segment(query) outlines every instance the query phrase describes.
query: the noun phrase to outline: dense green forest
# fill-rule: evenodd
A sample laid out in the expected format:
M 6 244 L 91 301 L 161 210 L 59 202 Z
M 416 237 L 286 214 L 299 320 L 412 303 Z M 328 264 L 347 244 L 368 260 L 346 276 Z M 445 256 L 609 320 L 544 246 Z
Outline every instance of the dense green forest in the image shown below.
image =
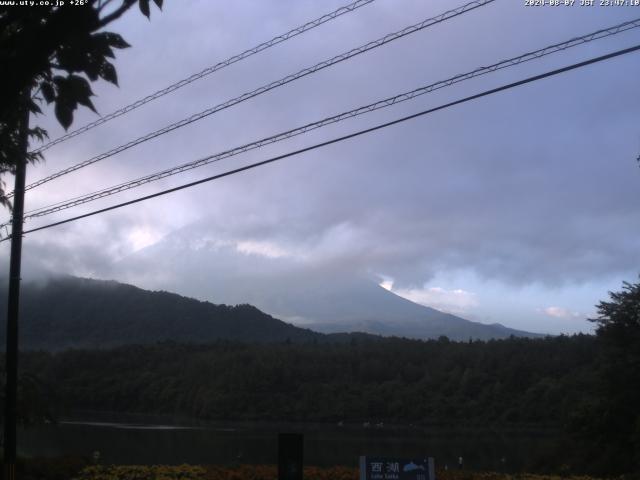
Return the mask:
M 627 472 L 637 468 L 637 404 L 627 402 L 639 394 L 631 376 L 626 397 L 610 395 L 611 365 L 601 338 L 579 335 L 529 339 L 514 338 L 487 342 L 452 342 L 447 339 L 420 341 L 393 338 L 380 340 L 354 339 L 349 343 L 311 343 L 246 344 L 222 341 L 207 345 L 160 343 L 155 345 L 118 347 L 112 350 L 69 350 L 62 352 L 29 352 L 22 355 L 23 384 L 23 406 L 34 405 L 29 411 L 56 417 L 74 410 L 174 414 L 212 420 L 258 420 L 314 422 L 377 423 L 423 426 L 448 425 L 500 428 L 556 428 L 572 436 L 571 446 L 556 455 L 573 466 L 571 470 L 602 475 Z
M 366 422 L 425 427 L 450 425 L 481 428 L 556 429 L 571 435 L 570 447 L 557 452 L 558 465 L 548 465 L 549 470 L 568 463 L 573 471 L 603 474 L 630 472 L 637 465 L 636 424 L 638 405 L 625 403 L 632 397 L 610 395 L 611 365 L 601 338 L 581 335 L 530 339 L 515 338 L 485 342 L 452 342 L 445 338 L 423 341 L 392 338 L 379 340 L 355 339 L 348 343 L 293 343 L 250 344 L 224 341 L 206 345 L 165 342 L 154 345 L 120 347 L 110 350 L 69 350 L 61 352 L 26 352 L 21 356 L 22 382 L 21 405 L 32 414 L 61 418 L 68 412 L 79 410 L 156 413 L 226 421 L 258 420 L 316 422 L 342 422 L 358 426 Z M 630 384 L 627 394 L 636 397 L 635 384 Z
M 518 339 L 484 342 L 415 341 L 403 339 L 388 339 L 380 341 L 355 340 L 348 344 L 247 344 L 220 342 L 205 346 L 163 343 L 152 346 L 128 346 L 106 351 L 71 350 L 57 353 L 27 353 L 21 358 L 24 371 L 34 372 L 50 385 L 61 406 L 66 408 L 181 414 L 207 419 L 267 420 L 426 423 L 519 423 L 563 425 L 567 423 L 576 407 L 589 399 L 594 388 L 594 371 L 597 367 L 594 336 L 581 336 L 539 339 Z

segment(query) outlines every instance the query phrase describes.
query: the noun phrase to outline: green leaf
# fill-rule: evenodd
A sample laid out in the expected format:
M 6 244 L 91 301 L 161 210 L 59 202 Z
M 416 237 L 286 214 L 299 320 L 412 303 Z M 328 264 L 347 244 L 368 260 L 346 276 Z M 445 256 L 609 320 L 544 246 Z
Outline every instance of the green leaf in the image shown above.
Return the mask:
M 98 113 L 95 107 L 92 102 L 89 98 L 80 98 L 82 99 L 78 99 L 78 103 L 90 109 L 95 113 Z
M 139 0 L 139 6 L 140 10 L 144 16 L 145 15 L 148 18 L 150 18 L 150 13 L 149 0 Z
M 90 99 L 90 97 L 94 95 L 88 82 L 85 78 L 75 75 L 70 75 L 67 79 L 67 83 L 76 102 L 89 108 L 93 111 L 97 113 L 95 108 Z
M 82 47 L 74 47 L 70 45 L 64 45 L 59 48 L 57 54 L 57 58 L 60 68 L 69 72 L 80 71 L 84 71 L 88 58 L 88 54 L 84 45 L 86 42 L 82 41 Z
M 40 127 L 35 127 L 28 130 L 28 136 L 36 138 L 40 141 L 42 141 L 46 138 L 48 138 L 48 132 Z
M 42 112 L 40 108 L 34 101 L 30 101 L 28 107 L 28 108 L 31 113 L 37 114 L 41 114 Z
M 41 152 L 28 152 L 27 155 L 27 162 L 30 163 L 36 163 L 37 161 L 44 160 L 44 158 Z
M 98 79 L 100 72 L 101 65 L 105 62 L 104 57 L 99 59 L 93 59 L 89 62 L 87 64 L 84 71 L 92 82 Z
M 55 97 L 55 92 L 53 87 L 51 83 L 49 82 L 43 82 L 41 85 L 41 90 L 44 98 L 48 104 L 52 103 L 54 101 Z
M 114 66 L 110 62 L 105 61 L 100 68 L 100 74 L 99 72 L 100 77 L 109 82 L 114 84 L 114 85 L 118 86 L 118 80 L 116 70 Z
M 90 50 L 92 55 L 97 58 L 104 57 L 116 58 L 110 45 L 110 40 L 108 37 L 107 32 L 102 32 L 95 34 L 91 35 L 91 43 L 88 47 Z
M 121 35 L 115 33 L 109 32 L 101 32 L 100 34 L 107 42 L 111 47 L 120 49 L 129 48 L 131 45 L 124 40 Z
M 84 78 L 77 75 L 71 75 L 67 78 L 67 82 L 70 87 L 75 95 L 79 97 L 87 97 L 93 95 L 89 82 Z
M 58 99 L 55 106 L 55 113 L 56 117 L 62 126 L 67 130 L 72 123 L 73 119 L 73 109 L 66 103 L 62 102 Z
M 66 78 L 59 75 L 57 75 L 53 77 L 53 81 L 59 91 L 63 86 L 65 82 Z
M 95 108 L 90 99 L 93 93 L 89 84 L 86 79 L 77 75 L 69 75 L 68 77 L 56 76 L 53 80 L 57 88 L 58 95 L 55 100 L 55 114 L 62 126 L 66 129 L 70 126 L 73 120 L 73 113 L 79 104 L 86 106 L 95 112 Z

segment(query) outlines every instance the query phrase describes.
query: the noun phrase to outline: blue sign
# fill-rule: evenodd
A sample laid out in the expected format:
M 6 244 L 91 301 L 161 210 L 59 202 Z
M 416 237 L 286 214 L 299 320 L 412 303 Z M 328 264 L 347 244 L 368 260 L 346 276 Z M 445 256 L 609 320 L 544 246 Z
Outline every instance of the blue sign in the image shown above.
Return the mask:
M 433 458 L 412 458 L 407 459 L 380 457 L 374 457 L 360 456 L 360 480 L 435 480 L 434 462 Z

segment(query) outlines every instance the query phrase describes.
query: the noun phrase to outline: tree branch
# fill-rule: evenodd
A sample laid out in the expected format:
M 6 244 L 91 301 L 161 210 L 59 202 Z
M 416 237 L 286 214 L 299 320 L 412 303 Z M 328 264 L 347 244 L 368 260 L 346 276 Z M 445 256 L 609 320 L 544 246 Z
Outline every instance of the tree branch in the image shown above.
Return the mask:
M 122 5 L 118 8 L 108 15 L 102 18 L 99 22 L 99 27 L 101 28 L 122 16 L 131 6 L 136 3 L 136 0 L 124 0 Z
M 112 3 L 113 0 L 105 0 L 103 1 L 99 1 L 98 12 L 102 12 L 106 6 L 107 7 L 110 3 Z

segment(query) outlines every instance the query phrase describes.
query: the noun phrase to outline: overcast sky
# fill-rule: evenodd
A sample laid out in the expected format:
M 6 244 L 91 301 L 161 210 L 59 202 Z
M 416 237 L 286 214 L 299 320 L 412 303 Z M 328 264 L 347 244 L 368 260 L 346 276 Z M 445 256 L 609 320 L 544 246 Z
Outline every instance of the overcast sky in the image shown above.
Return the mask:
M 85 220 L 27 235 L 24 243 L 25 281 L 45 270 L 126 281 L 126 273 L 113 268 L 115 262 L 178 231 L 187 236 L 190 224 L 207 225 L 211 233 L 244 254 L 295 259 L 315 265 L 332 263 L 349 272 L 365 273 L 404 297 L 474 320 L 551 333 L 588 331 L 593 327 L 584 319 L 595 314 L 594 305 L 626 281 L 637 281 L 640 262 L 640 130 L 639 52 L 491 96 L 241 174 Z M 640 16 L 640 7 L 526 7 L 523 0 L 498 1 L 304 78 L 27 193 L 27 211 L 213 153 L 517 55 Z M 133 47 L 117 53 L 120 88 L 102 82 L 94 85 L 96 106 L 102 115 L 347 3 L 333 0 L 264 0 L 225 2 L 210 0 L 166 0 L 163 13 L 153 8 L 151 22 L 134 10 L 109 29 L 120 33 Z M 454 1 L 376 0 L 372 4 L 223 70 L 103 126 L 46 151 L 46 161 L 28 169 L 29 182 L 313 64 L 462 4 Z M 30 228 L 193 180 L 425 109 L 535 74 L 640 43 L 640 28 L 450 87 L 407 102 L 140 188 L 27 224 Z M 64 133 L 51 114 L 31 120 L 48 129 L 52 139 Z M 95 114 L 85 110 L 77 113 L 74 128 L 96 119 Z M 8 241 L 0 247 L 6 262 Z

